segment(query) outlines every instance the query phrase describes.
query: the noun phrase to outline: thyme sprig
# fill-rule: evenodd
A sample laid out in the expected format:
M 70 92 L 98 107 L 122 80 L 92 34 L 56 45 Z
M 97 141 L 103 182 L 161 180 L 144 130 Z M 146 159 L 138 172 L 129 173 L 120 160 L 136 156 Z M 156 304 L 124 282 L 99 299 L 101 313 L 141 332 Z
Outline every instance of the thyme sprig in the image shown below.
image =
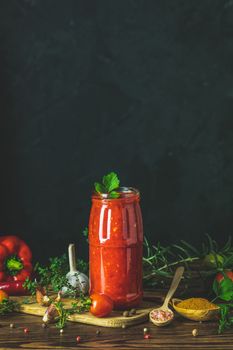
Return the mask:
M 56 325 L 57 328 L 62 329 L 65 327 L 68 320 L 69 316 L 75 313 L 79 313 L 78 314 L 89 311 L 91 304 L 91 299 L 88 297 L 81 294 L 77 301 L 71 304 L 71 308 L 65 308 L 63 303 L 60 301 L 54 303 L 58 313 L 58 319 Z
M 17 302 L 13 300 L 7 299 L 3 299 L 1 303 L 0 304 L 0 315 L 4 315 L 14 312 L 18 310 L 19 306 L 18 302 Z
M 63 254 L 62 256 L 58 257 L 53 257 L 49 259 L 49 263 L 47 266 L 41 265 L 38 263 L 35 265 L 34 272 L 37 278 L 33 281 L 27 278 L 24 284 L 24 288 L 26 288 L 32 294 L 30 295 L 35 295 L 37 287 L 43 287 L 48 295 L 49 290 L 56 293 L 62 289 L 62 287 L 67 286 L 71 291 L 72 297 L 76 297 L 76 290 L 69 284 L 67 280 L 66 275 L 69 271 L 69 264 L 67 255 Z M 80 271 L 86 273 L 88 269 L 88 264 L 83 260 L 79 259 L 77 263 Z

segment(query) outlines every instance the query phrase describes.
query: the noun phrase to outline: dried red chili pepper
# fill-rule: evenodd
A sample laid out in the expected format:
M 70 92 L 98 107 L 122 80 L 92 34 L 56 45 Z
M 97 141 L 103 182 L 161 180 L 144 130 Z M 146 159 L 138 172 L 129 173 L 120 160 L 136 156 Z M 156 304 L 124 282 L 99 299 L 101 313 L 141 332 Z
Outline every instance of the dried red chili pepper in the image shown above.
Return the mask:
M 26 278 L 30 276 L 32 269 L 32 265 L 31 261 L 32 257 L 31 251 L 28 245 L 22 240 L 18 236 L 9 235 L 0 237 L 0 282 L 6 281 L 9 282 L 14 282 L 25 281 Z
M 10 282 L 6 281 L 4 282 L 0 282 L 0 290 L 1 290 L 5 291 L 8 295 L 12 296 L 13 295 L 28 295 L 29 293 L 29 291 L 23 287 L 24 281 L 14 281 Z

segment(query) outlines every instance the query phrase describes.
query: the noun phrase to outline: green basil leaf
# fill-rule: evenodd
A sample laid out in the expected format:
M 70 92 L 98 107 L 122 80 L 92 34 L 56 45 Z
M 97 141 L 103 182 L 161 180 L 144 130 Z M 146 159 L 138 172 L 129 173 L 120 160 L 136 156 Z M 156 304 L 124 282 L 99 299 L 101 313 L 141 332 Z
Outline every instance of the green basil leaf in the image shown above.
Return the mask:
M 218 295 L 222 300 L 229 301 L 233 300 L 233 281 L 229 278 L 225 277 L 219 284 L 219 295 Z
M 104 176 L 102 181 L 104 186 L 107 190 L 107 192 L 110 192 L 118 188 L 120 183 L 120 182 L 116 173 L 112 172 L 107 175 Z
M 105 187 L 101 184 L 97 182 L 94 184 L 95 190 L 97 193 L 104 193 L 108 192 Z
M 111 199 L 118 198 L 119 198 L 120 194 L 119 193 L 115 191 L 111 191 L 108 196 L 108 198 L 113 198 Z

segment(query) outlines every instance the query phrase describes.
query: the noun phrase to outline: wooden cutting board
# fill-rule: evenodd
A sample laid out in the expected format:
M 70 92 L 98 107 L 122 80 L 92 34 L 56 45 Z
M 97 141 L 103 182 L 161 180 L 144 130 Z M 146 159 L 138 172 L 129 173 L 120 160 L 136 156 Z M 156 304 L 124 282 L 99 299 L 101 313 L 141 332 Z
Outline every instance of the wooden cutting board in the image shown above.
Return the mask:
M 149 313 L 155 306 L 149 302 L 143 301 L 140 308 L 137 308 L 136 314 L 130 317 L 125 317 L 122 315 L 123 311 L 113 311 L 109 317 L 99 318 L 94 316 L 90 313 L 86 312 L 82 314 L 76 314 L 70 315 L 68 319 L 69 321 L 106 327 L 111 327 L 116 328 L 124 326 L 122 325 L 129 326 L 134 325 L 148 321 L 148 317 Z M 43 316 L 46 310 L 46 308 L 34 302 L 28 303 L 22 303 L 25 299 L 25 297 L 11 297 L 12 299 L 17 301 L 20 305 L 19 312 L 39 316 Z M 72 299 L 63 299 L 64 307 L 71 308 L 71 303 L 76 301 Z

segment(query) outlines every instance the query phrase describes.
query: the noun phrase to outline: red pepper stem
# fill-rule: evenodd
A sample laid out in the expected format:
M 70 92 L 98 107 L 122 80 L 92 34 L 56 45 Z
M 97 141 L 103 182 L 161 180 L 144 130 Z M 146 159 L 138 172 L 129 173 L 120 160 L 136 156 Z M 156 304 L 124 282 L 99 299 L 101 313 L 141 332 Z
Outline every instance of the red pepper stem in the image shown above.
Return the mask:
M 6 261 L 6 267 L 7 271 L 14 275 L 18 273 L 19 271 L 23 269 L 23 267 L 24 267 L 22 262 L 19 257 L 14 256 L 10 256 Z

